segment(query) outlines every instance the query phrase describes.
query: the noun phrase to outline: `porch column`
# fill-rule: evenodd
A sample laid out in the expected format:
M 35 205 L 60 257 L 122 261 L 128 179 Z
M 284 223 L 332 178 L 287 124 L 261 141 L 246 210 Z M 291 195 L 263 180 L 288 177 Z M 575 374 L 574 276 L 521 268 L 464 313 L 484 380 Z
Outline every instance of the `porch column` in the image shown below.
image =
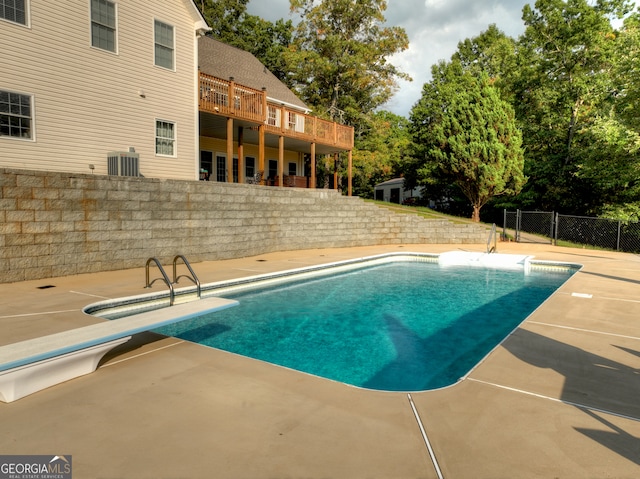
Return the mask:
M 311 143 L 311 150 L 310 157 L 311 155 L 310 161 L 311 165 L 311 173 L 310 188 L 315 189 L 316 187 L 316 159 L 315 155 L 316 151 L 316 147 L 315 143 Z
M 350 149 L 348 152 L 348 196 L 352 196 L 352 152 Z
M 334 178 L 334 182 L 333 189 L 336 190 L 338 189 L 338 153 L 334 153 L 334 172 L 333 176 Z
M 227 166 L 227 180 L 229 183 L 233 183 L 233 118 L 228 117 L 227 120 L 227 134 L 226 132 L 227 140 L 226 144 Z
M 282 187 L 284 186 L 284 179 L 283 175 L 284 169 L 284 136 L 280 135 L 279 137 L 278 156 L 278 166 L 277 173 L 279 180 L 279 186 Z
M 245 181 L 244 156 L 243 151 L 243 138 L 244 130 L 241 125 L 238 129 L 238 183 L 244 183 Z
M 259 138 L 258 143 L 258 169 L 257 173 L 261 173 L 261 177 L 260 184 L 264 184 L 265 174 L 265 128 L 264 124 L 260 124 L 258 128 L 258 134 Z

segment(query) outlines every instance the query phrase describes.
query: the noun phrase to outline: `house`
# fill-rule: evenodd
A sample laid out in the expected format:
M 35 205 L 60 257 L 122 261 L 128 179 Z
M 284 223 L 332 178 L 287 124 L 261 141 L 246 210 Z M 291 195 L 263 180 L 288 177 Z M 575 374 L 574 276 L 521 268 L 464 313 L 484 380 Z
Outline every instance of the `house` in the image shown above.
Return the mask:
M 280 186 L 315 187 L 315 156 L 347 152 L 350 165 L 354 129 L 311 116 L 308 108 L 252 55 L 203 36 L 209 29 L 193 0 L 129 0 L 125 2 L 108 0 L 13 0 L 0 2 L 0 105 L 0 167 L 9 168 L 194 180 L 201 179 L 235 182 L 257 182 Z
M 0 97 L 0 167 L 39 170 L 108 174 L 108 157 L 128 159 L 136 162 L 113 164 L 116 175 L 122 167 L 131 168 L 130 174 L 161 178 L 196 179 L 198 164 L 198 106 L 197 38 L 209 29 L 192 0 L 129 0 L 125 2 L 106 0 L 13 0 L 0 2 Z
M 402 204 L 413 198 L 420 198 L 422 195 L 423 187 L 416 187 L 415 189 L 407 190 L 404 189 L 404 178 L 395 178 L 375 185 L 375 198 L 376 200 Z
M 309 108 L 256 58 L 251 54 L 208 37 L 201 37 L 199 41 L 200 97 L 200 169 L 209 180 L 227 182 L 258 182 L 276 186 L 315 187 L 316 155 L 331 155 L 335 157 L 341 152 L 347 152 L 349 164 L 349 194 L 351 194 L 351 152 L 353 148 L 353 128 L 311 116 Z

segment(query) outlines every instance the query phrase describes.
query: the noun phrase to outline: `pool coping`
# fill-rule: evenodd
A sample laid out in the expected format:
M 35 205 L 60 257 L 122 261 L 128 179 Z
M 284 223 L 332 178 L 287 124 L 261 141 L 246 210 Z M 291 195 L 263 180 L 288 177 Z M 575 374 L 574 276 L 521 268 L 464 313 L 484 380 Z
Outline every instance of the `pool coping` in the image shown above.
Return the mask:
M 526 276 L 531 270 L 551 269 L 555 271 L 559 268 L 576 272 L 582 268 L 583 264 L 555 261 L 536 260 L 532 255 L 522 255 L 491 253 L 471 253 L 456 251 L 450 251 L 442 253 L 426 253 L 408 251 L 387 253 L 257 275 L 232 280 L 215 282 L 200 285 L 202 299 L 218 297 L 295 281 L 315 278 L 324 274 L 332 274 L 352 271 L 357 269 L 398 262 L 422 262 L 439 264 L 443 268 L 458 266 L 473 268 L 521 269 Z M 133 314 L 150 314 L 154 311 L 161 311 L 166 315 L 172 311 L 172 306 L 165 304 L 169 297 L 169 293 L 149 293 L 93 303 L 88 305 L 83 309 L 84 313 L 105 319 L 121 321 L 132 314 L 109 313 L 113 309 L 124 312 L 133 307 Z M 514 333 L 528 317 L 527 315 L 467 371 L 451 384 L 422 390 L 389 390 L 365 387 L 318 375 L 305 371 L 246 355 L 250 359 L 264 362 L 276 367 L 280 367 L 326 380 L 333 381 L 355 388 L 386 393 L 426 393 L 452 387 L 464 380 L 497 348 Z M 201 299 L 195 295 L 196 287 L 192 286 L 175 291 L 176 297 L 189 296 L 189 302 L 197 302 Z M 141 303 L 152 303 L 141 313 L 135 306 Z M 549 298 L 545 298 L 535 309 L 539 308 Z M 244 355 L 221 349 L 232 354 Z M 155 331 L 162 335 L 163 331 Z M 558 287 L 549 297 L 557 291 Z

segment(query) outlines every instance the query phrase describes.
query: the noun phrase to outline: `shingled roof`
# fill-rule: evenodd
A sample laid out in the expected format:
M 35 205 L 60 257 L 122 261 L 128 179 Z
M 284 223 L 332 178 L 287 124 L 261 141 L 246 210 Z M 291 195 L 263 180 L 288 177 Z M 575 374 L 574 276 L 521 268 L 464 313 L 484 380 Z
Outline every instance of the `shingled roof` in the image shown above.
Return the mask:
M 254 56 L 248 52 L 206 36 L 199 38 L 198 44 L 199 64 L 200 72 L 223 79 L 233 77 L 235 82 L 258 90 L 266 86 L 268 99 L 306 110 L 310 110 L 293 92 L 274 75 Z

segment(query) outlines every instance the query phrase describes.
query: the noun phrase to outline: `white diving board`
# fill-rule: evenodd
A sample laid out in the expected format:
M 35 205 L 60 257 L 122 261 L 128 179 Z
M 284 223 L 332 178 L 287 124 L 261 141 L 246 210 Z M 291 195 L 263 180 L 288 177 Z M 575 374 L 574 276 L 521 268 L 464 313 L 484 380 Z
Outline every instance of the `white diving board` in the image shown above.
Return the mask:
M 102 357 L 113 348 L 128 341 L 132 335 L 238 305 L 238 301 L 219 298 L 206 298 L 112 320 L 6 345 L 0 347 L 0 401 L 11 402 L 33 393 L 54 385 L 95 371 Z

